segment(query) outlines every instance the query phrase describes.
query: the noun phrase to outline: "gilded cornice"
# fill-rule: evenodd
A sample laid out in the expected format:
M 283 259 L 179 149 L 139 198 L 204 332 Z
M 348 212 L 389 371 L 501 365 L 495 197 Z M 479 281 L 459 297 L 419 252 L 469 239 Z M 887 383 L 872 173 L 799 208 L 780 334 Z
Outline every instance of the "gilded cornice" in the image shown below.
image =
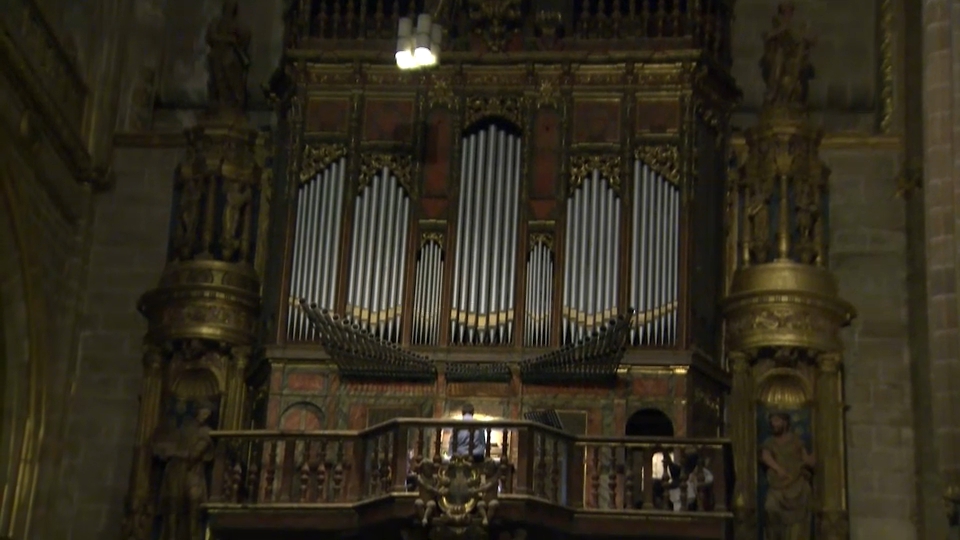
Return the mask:
M 879 134 L 863 132 L 832 132 L 824 135 L 820 145 L 821 150 L 839 150 L 843 149 L 860 150 L 883 150 L 898 151 L 902 149 L 901 137 L 897 135 Z M 746 149 L 746 142 L 743 134 L 738 133 L 731 137 L 731 144 L 735 150 Z

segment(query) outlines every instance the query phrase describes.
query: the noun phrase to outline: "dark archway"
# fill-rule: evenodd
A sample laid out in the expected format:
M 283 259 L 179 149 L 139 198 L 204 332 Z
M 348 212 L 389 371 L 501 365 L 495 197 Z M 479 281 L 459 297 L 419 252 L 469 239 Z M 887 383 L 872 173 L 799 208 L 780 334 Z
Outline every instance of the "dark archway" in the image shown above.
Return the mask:
M 646 408 L 635 411 L 627 420 L 625 428 L 625 436 L 660 437 L 673 437 L 675 433 L 673 423 L 666 413 L 658 409 L 652 408 Z

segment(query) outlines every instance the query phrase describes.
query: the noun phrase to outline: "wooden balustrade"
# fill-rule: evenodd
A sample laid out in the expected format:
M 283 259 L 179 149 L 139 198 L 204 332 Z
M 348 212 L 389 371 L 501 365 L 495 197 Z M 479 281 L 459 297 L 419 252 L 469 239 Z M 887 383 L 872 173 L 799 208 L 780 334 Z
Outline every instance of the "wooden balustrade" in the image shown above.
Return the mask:
M 211 477 L 210 502 L 212 506 L 270 507 L 280 505 L 335 505 L 354 504 L 416 491 L 416 472 L 423 461 L 431 460 L 442 469 L 454 450 L 451 439 L 459 429 L 469 433 L 470 447 L 462 452 L 502 464 L 500 496 L 521 497 L 582 511 L 657 512 L 664 511 L 726 513 L 730 507 L 732 475 L 730 444 L 723 440 L 576 437 L 538 424 L 522 421 L 471 422 L 412 419 L 398 419 L 361 431 L 286 432 L 270 431 L 214 431 L 217 450 Z M 671 454 L 679 469 L 671 478 L 663 456 Z M 475 448 L 475 431 L 483 431 L 485 444 Z
M 545 11 L 540 7 L 518 2 L 516 9 L 497 16 L 507 31 L 530 34 L 535 27 L 539 33 L 555 33 L 567 41 L 597 40 L 634 42 L 639 39 L 682 39 L 725 60 L 729 60 L 731 4 L 728 0 L 633 0 L 623 3 L 600 0 L 582 0 L 567 16 L 559 11 Z M 424 9 L 422 2 L 397 3 L 386 0 L 372 0 L 343 3 L 339 0 L 300 0 L 298 27 L 301 40 L 378 41 L 393 43 L 396 38 L 397 21 L 401 17 L 414 17 Z M 478 12 L 475 17 L 464 16 L 450 17 L 449 36 L 471 36 L 479 23 L 496 14 Z M 457 9 L 470 11 L 475 8 L 465 5 Z

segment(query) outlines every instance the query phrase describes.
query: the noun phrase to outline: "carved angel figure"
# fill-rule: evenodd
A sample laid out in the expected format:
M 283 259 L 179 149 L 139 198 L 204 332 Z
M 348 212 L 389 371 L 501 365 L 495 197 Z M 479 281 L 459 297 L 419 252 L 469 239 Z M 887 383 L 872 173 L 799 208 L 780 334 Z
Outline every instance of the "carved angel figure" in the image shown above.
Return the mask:
M 499 505 L 498 496 L 500 480 L 503 468 L 501 464 L 496 462 L 489 458 L 484 464 L 484 471 L 485 481 L 479 488 L 477 492 L 478 501 L 477 506 L 477 510 L 481 517 L 483 526 L 487 526 L 494 516 Z
M 442 485 L 441 479 L 438 477 L 436 464 L 431 461 L 425 460 L 420 464 L 417 476 L 417 484 L 419 491 L 419 495 L 415 502 L 415 507 L 419 517 L 423 526 L 427 526 L 436 512 L 437 506 L 436 499 L 443 496 L 447 491 L 446 487 Z
M 214 446 L 207 423 L 212 413 L 212 406 L 201 403 L 194 417 L 186 419 L 180 428 L 161 433 L 154 445 L 154 454 L 165 463 L 160 488 L 159 513 L 161 517 L 160 540 L 204 540 L 204 529 L 202 525 L 201 506 L 207 499 L 206 466 L 214 458 Z
M 200 179 L 193 177 L 182 178 L 178 209 L 177 223 L 174 233 L 174 249 L 181 259 L 189 259 L 193 254 L 198 230 L 201 204 L 203 193 Z
M 209 77 L 208 84 L 209 101 L 212 108 L 216 110 L 228 110 L 241 113 L 246 105 L 246 88 L 249 65 L 249 51 L 251 35 L 249 29 L 241 25 L 238 19 L 238 0 L 224 0 L 221 14 L 207 26 L 206 41 L 209 47 L 208 60 Z
M 780 4 L 773 20 L 773 30 L 764 36 L 764 53 L 760 63 L 761 70 L 767 89 L 764 103 L 773 104 L 799 104 L 806 103 L 810 81 L 814 75 L 814 71 L 809 58 L 813 40 L 794 30 L 792 26 L 795 7 L 792 2 L 785 2 Z

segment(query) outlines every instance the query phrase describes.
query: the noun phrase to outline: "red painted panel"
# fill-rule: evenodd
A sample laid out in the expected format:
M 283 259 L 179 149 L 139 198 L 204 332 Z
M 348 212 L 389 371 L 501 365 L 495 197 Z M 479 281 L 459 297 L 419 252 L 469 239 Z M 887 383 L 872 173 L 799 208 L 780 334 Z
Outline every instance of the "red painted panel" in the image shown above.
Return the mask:
M 534 173 L 530 193 L 530 199 L 550 199 L 555 197 L 560 167 L 561 138 L 560 119 L 559 113 L 553 110 L 543 109 L 537 113 L 534 132 Z
M 452 130 L 452 120 L 450 112 L 446 110 L 437 110 L 430 113 L 427 121 L 428 126 L 426 142 L 426 157 L 424 167 L 424 182 L 423 193 L 424 197 L 446 197 L 447 193 L 452 155 L 454 148 L 454 134 Z
M 537 220 L 545 220 L 554 219 L 556 216 L 556 209 L 557 205 L 556 200 L 552 199 L 547 200 L 534 200 L 528 201 L 532 219 Z
M 653 398 L 669 397 L 670 393 L 670 388 L 669 379 L 662 377 L 646 377 L 642 378 L 637 378 L 632 381 L 632 394 Z
M 320 393 L 326 388 L 326 379 L 324 374 L 298 371 L 287 374 L 286 386 L 285 390 L 296 393 Z
M 364 106 L 363 139 L 369 141 L 408 142 L 412 141 L 414 117 L 414 103 L 412 99 L 388 98 L 390 99 L 367 99 Z
M 636 131 L 641 132 L 661 133 L 678 131 L 680 123 L 680 106 L 678 101 L 661 99 L 660 100 L 640 101 L 636 103 Z
M 308 101 L 305 123 L 305 131 L 315 133 L 327 133 L 346 134 L 349 128 L 350 110 L 350 101 L 346 98 L 315 98 Z
M 573 143 L 616 143 L 620 141 L 620 101 L 612 99 L 606 100 L 577 100 L 574 105 L 573 122 L 574 131 L 573 138 Z

